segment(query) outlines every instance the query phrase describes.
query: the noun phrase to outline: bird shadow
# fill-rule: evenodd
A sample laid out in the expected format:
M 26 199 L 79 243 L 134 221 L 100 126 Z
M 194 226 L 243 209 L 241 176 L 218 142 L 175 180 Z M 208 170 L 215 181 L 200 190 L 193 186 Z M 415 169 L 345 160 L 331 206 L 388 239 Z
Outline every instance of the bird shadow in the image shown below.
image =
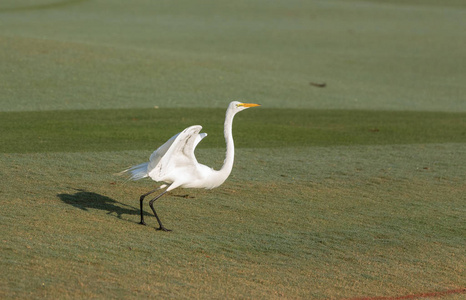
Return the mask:
M 80 189 L 76 189 L 75 188 L 76 192 L 72 194 L 65 193 L 57 194 L 57 197 L 61 199 L 64 203 L 68 204 L 85 211 L 89 211 L 89 209 L 97 209 L 107 211 L 107 214 L 113 215 L 114 214 L 117 218 L 127 220 L 123 218 L 123 215 L 140 215 L 140 210 L 133 207 L 129 205 L 119 202 L 107 196 L 92 192 Z M 150 215 L 148 214 L 144 212 L 144 215 Z

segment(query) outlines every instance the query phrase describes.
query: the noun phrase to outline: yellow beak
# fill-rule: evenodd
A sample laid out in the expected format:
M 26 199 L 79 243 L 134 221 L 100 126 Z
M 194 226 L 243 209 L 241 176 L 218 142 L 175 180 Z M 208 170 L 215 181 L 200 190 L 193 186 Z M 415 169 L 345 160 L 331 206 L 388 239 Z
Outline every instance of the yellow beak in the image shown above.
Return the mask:
M 240 103 L 242 104 L 238 104 L 241 106 L 249 108 L 249 107 L 253 107 L 260 106 L 260 104 L 248 103 Z

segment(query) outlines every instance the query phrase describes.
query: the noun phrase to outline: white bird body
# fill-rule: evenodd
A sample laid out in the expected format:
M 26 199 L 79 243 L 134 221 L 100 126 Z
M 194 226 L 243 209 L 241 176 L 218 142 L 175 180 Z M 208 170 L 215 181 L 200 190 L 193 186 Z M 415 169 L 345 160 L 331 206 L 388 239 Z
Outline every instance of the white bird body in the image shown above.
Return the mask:
M 151 155 L 149 161 L 132 167 L 121 173 L 131 173 L 130 179 L 137 180 L 148 177 L 155 181 L 164 183 L 159 188 L 141 196 L 140 200 L 141 208 L 141 224 L 145 224 L 143 220 L 142 203 L 144 197 L 157 190 L 167 187 L 163 193 L 151 200 L 149 204 L 153 211 L 160 225 L 159 229 L 166 230 L 162 225 L 153 207 L 153 202 L 165 193 L 178 187 L 187 188 L 199 188 L 212 189 L 221 185 L 228 177 L 232 170 L 234 159 L 234 144 L 232 134 L 232 125 L 235 114 L 240 111 L 250 107 L 259 106 L 258 104 L 251 104 L 234 101 L 229 104 L 226 114 L 224 128 L 224 134 L 226 142 L 226 157 L 222 168 L 218 171 L 199 163 L 194 155 L 194 151 L 199 142 L 208 135 L 205 133 L 200 133 L 202 126 L 198 125 L 191 126 L 172 137 L 155 151 Z

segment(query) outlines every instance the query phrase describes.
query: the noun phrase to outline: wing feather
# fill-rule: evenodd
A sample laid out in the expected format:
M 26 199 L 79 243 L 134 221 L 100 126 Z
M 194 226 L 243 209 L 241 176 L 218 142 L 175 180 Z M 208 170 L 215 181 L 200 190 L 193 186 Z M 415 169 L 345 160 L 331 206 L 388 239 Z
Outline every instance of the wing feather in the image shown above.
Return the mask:
M 196 146 L 207 134 L 203 133 L 199 134 L 202 129 L 201 125 L 196 125 L 187 128 L 178 134 L 174 136 L 163 145 L 160 147 L 151 155 L 148 170 L 149 176 L 156 181 L 164 181 L 169 176 L 170 172 L 180 167 L 195 167 L 198 163 L 195 157 L 194 152 Z

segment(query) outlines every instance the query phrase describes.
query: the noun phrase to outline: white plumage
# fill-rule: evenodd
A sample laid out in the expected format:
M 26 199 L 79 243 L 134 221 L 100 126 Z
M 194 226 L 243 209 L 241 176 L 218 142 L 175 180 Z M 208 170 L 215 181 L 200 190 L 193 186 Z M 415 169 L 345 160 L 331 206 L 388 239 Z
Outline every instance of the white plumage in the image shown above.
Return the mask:
M 143 217 L 143 199 L 148 195 L 160 189 L 166 188 L 165 191 L 150 201 L 149 204 L 160 226 L 158 230 L 169 231 L 162 224 L 152 204 L 165 193 L 178 187 L 189 188 L 202 188 L 211 189 L 220 186 L 228 177 L 232 170 L 234 158 L 234 144 L 232 134 L 232 127 L 233 119 L 236 113 L 250 107 L 260 106 L 258 104 L 244 103 L 234 101 L 229 104 L 226 114 L 224 126 L 224 134 L 226 142 L 226 157 L 222 168 L 218 171 L 199 163 L 194 155 L 194 151 L 199 142 L 208 134 L 200 132 L 203 126 L 195 125 L 187 128 L 181 132 L 175 135 L 151 154 L 149 161 L 132 167 L 121 173 L 130 173 L 130 180 L 137 180 L 148 177 L 155 181 L 164 183 L 160 187 L 145 194 L 140 197 L 141 216 L 141 220 L 140 224 L 145 224 Z

